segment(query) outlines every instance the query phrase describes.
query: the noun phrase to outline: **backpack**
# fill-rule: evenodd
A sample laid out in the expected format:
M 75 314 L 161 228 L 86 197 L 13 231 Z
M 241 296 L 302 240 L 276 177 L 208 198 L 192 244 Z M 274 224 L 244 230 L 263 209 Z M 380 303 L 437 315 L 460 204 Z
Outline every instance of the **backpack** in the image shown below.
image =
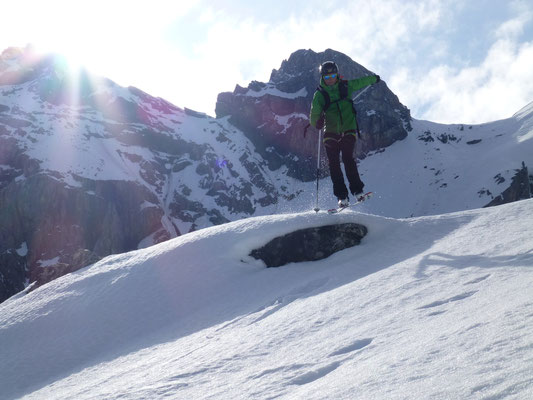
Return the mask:
M 328 92 L 319 84 L 316 90 L 321 93 L 325 101 L 325 104 L 323 108 L 323 114 L 333 103 L 337 103 L 340 101 L 345 100 L 349 101 L 352 105 L 352 109 L 356 120 L 356 128 L 358 137 L 361 138 L 361 134 L 359 129 L 359 125 L 357 121 L 357 112 L 354 103 L 352 99 L 348 97 L 348 81 L 340 78 L 339 83 L 339 88 L 340 98 L 332 103 Z

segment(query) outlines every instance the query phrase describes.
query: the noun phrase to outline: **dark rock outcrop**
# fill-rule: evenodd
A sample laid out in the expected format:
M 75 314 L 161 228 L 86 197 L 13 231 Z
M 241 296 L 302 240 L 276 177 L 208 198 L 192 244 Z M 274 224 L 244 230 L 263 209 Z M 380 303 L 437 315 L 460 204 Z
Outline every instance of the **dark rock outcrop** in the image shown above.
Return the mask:
M 263 260 L 268 267 L 278 267 L 293 262 L 314 261 L 326 258 L 338 251 L 360 244 L 362 238 L 366 235 L 368 231 L 366 227 L 362 225 L 353 223 L 345 223 L 347 224 L 331 225 L 309 228 L 296 231 L 274 239 L 261 248 L 253 250 L 249 255 L 255 258 Z
M 10 249 L 0 253 L 0 302 L 4 301 L 12 295 L 21 291 L 25 288 L 25 284 L 27 281 L 27 266 L 25 257 L 18 254 L 14 249 Z
M 136 249 L 140 241 L 159 229 L 162 215 L 161 210 L 155 207 L 142 207 L 147 198 L 154 201 L 154 196 L 143 187 L 130 182 L 96 181 L 80 180 L 83 189 L 65 187 L 64 183 L 45 174 L 38 174 L 25 179 L 12 183 L 0 192 L 0 278 L 0 302 L 16 292 L 13 281 L 10 277 L 18 276 L 16 288 L 20 290 L 25 280 L 42 284 L 67 272 L 71 272 L 93 263 L 100 258 L 109 254 L 118 253 Z M 15 250 L 23 245 L 27 250 L 21 257 Z M 51 265 L 42 266 L 48 260 L 53 260 Z
M 308 122 L 308 118 L 311 102 L 320 78 L 318 67 L 325 60 L 334 60 L 339 66 L 341 73 L 347 80 L 374 74 L 343 54 L 329 49 L 321 53 L 316 53 L 311 50 L 299 50 L 292 54 L 288 60 L 283 61 L 279 70 L 273 70 L 268 83 L 252 82 L 246 89 L 237 85 L 233 93 L 228 92 L 219 94 L 216 106 L 216 117 L 229 116 L 229 121 L 243 131 L 256 147 L 258 152 L 269 162 L 270 169 L 275 170 L 285 164 L 289 169 L 289 175 L 305 181 L 314 179 L 314 167 L 316 160 L 316 131 L 304 138 L 303 131 Z M 410 124 L 411 118 L 409 110 L 399 102 L 398 98 L 383 81 L 364 92 L 354 93 L 361 96 L 356 99 L 358 123 L 363 134 L 357 145 L 356 152 L 361 158 L 370 151 L 386 147 L 398 140 L 404 139 L 412 128 Z
M 524 162 L 522 162 L 522 169 L 516 170 L 516 174 L 512 178 L 511 185 L 507 189 L 485 206 L 486 207 L 490 207 L 500 205 L 530 198 L 533 190 L 533 186 L 532 179 L 528 173 L 528 169 Z

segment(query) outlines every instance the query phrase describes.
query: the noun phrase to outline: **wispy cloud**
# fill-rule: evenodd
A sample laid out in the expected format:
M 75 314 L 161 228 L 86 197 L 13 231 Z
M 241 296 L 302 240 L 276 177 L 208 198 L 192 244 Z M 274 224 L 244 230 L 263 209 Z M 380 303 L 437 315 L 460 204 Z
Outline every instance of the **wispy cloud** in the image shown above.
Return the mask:
M 408 2 L 396 0 L 371 0 L 345 3 L 333 2 L 325 5 L 321 2 L 310 2 L 307 9 L 299 10 L 297 14 L 287 14 L 287 18 L 273 22 L 226 12 L 224 9 L 205 8 L 199 16 L 190 15 L 186 18 L 196 18 L 198 22 L 209 21 L 205 26 L 206 31 L 200 40 L 192 38 L 195 51 L 189 65 L 202 77 L 201 82 L 189 82 L 178 77 L 172 84 L 174 91 L 183 90 L 192 94 L 187 101 L 190 106 L 205 107 L 206 96 L 193 94 L 195 86 L 200 93 L 206 94 L 210 87 L 219 91 L 232 90 L 236 82 L 244 86 L 251 80 L 268 80 L 271 71 L 293 52 L 302 48 L 311 48 L 317 52 L 330 48 L 346 53 L 356 61 L 370 69 L 376 69 L 396 58 L 401 61 L 409 50 L 413 36 L 437 29 L 446 10 L 438 1 Z M 216 98 L 212 98 L 209 109 L 213 109 Z M 386 77 L 388 71 L 380 71 Z
M 214 114 L 217 93 L 233 90 L 235 84 L 246 85 L 252 80 L 268 81 L 272 69 L 300 48 L 322 51 L 329 48 L 340 51 L 381 76 L 416 117 L 442 122 L 476 123 L 508 116 L 533 99 L 533 40 L 523 40 L 531 30 L 533 5 L 526 1 L 514 0 L 485 11 L 482 0 L 356 0 L 350 1 L 296 0 L 292 2 L 271 0 L 268 7 L 241 0 L 232 2 L 199 0 L 188 1 L 154 0 L 149 4 L 138 0 L 94 1 L 85 3 L 57 0 L 41 1 L 19 0 L 2 9 L 11 17 L 4 18 L 0 27 L 0 48 L 33 43 L 78 59 L 97 73 L 107 76 L 122 85 L 133 85 L 173 103 Z M 505 11 L 507 20 L 495 13 L 494 8 Z
M 533 100 L 533 42 L 520 42 L 517 38 L 531 20 L 531 15 L 524 14 L 504 22 L 494 32 L 494 41 L 485 57 L 479 64 L 462 68 L 447 64 L 441 64 L 430 68 L 426 75 L 415 81 L 411 79 L 411 70 L 407 67 L 397 72 L 392 76 L 391 85 L 399 94 L 405 104 L 420 110 L 419 118 L 450 123 L 479 123 L 508 117 Z

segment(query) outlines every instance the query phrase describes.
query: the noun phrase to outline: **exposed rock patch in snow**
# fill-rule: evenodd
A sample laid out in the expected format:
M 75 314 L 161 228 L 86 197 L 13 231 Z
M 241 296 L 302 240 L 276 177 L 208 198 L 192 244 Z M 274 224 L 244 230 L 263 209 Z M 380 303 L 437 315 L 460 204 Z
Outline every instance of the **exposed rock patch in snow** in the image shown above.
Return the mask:
M 318 226 L 295 231 L 272 240 L 260 248 L 254 250 L 249 254 L 254 258 L 263 260 L 267 267 L 278 267 L 293 262 L 314 261 L 324 259 L 337 252 L 359 244 L 368 231 L 366 227 L 362 225 L 354 223 L 344 223 L 346 224 Z

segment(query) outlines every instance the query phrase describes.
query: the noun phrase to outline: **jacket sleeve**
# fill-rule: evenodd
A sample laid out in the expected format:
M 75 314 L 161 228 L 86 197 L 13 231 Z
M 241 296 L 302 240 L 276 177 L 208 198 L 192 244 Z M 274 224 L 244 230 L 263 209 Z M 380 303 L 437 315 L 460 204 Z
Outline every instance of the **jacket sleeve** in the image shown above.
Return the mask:
M 312 127 L 316 128 L 316 124 L 320 117 L 322 113 L 324 105 L 325 105 L 325 101 L 322 95 L 319 91 L 316 91 L 313 97 L 310 112 L 309 120 Z
M 378 81 L 377 75 L 371 75 L 364 77 L 360 78 L 351 80 L 349 80 L 348 85 L 349 93 L 352 93 L 365 87 L 375 83 Z

